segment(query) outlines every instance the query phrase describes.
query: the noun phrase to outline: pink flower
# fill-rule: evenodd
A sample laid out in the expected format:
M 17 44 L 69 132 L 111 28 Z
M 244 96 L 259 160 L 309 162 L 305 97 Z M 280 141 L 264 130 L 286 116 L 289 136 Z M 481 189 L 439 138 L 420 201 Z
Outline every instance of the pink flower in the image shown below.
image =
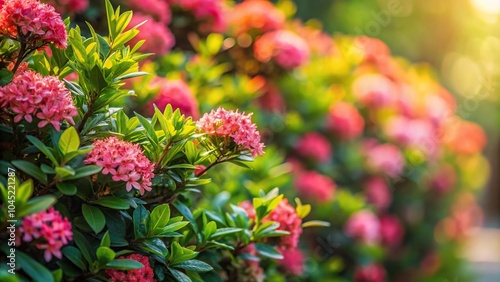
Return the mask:
M 355 272 L 354 277 L 354 282 L 381 282 L 386 281 L 386 273 L 385 269 L 381 266 L 377 264 L 371 264 L 362 267 L 358 267 Z
M 306 158 L 308 158 L 318 162 L 324 163 L 330 160 L 332 155 L 332 151 L 330 143 L 322 134 L 315 132 L 310 132 L 300 138 L 297 143 L 296 148 L 298 154 Z
M 439 142 L 435 128 L 428 120 L 420 119 L 410 119 L 400 116 L 391 119 L 385 127 L 386 134 L 392 139 L 404 146 L 410 146 L 422 150 L 424 153 L 429 154 L 435 153 Z
M 153 103 L 163 112 L 166 106 L 170 104 L 174 110 L 179 109 L 181 113 L 188 117 L 195 119 L 199 119 L 198 103 L 196 99 L 186 83 L 181 80 L 169 80 L 157 77 L 151 84 L 151 88 L 159 88 L 159 91 L 152 103 L 148 103 L 148 110 L 150 115 L 154 114 Z
M 283 259 L 278 261 L 278 264 L 286 271 L 292 274 L 297 276 L 301 276 L 304 272 L 304 256 L 302 252 L 298 249 L 297 248 L 291 249 L 289 249 L 279 248 L 280 253 L 283 255 Z
M 354 106 L 348 103 L 344 102 L 338 102 L 332 106 L 328 115 L 327 120 L 327 128 L 337 135 L 343 139 L 352 139 L 357 137 L 361 135 L 363 131 L 364 125 L 364 120 L 362 116 Z
M 391 54 L 389 49 L 387 45 L 382 41 L 378 39 L 365 36 L 361 36 L 356 38 L 354 45 L 360 53 L 362 53 L 365 61 L 372 62 L 377 62 L 381 61 L 383 62 L 389 59 Z
M 379 74 L 366 74 L 361 76 L 355 80 L 352 86 L 352 91 L 354 95 L 364 106 L 372 108 L 377 108 L 387 106 L 389 106 L 395 102 L 397 98 L 397 92 L 396 88 L 392 82 L 386 77 Z
M 270 112 L 276 111 L 279 112 L 284 112 L 285 108 L 286 108 L 286 104 L 282 95 L 280 92 L 279 88 L 274 85 L 268 81 L 266 81 L 264 86 L 262 90 L 262 96 L 259 96 L 257 100 L 258 103 L 261 108 Z
M 126 0 L 127 3 L 134 12 L 134 14 L 137 12 L 148 15 L 152 17 L 157 21 L 165 25 L 169 24 L 171 20 L 171 13 L 169 5 L 167 1 L 161 0 Z
M 283 28 L 285 23 L 286 18 L 283 12 L 276 8 L 271 2 L 265 1 L 245 1 L 234 6 L 227 14 L 231 28 L 232 33 L 236 36 L 246 33 L 256 32 L 260 34 L 267 32 L 274 31 Z
M 132 188 L 140 191 L 141 195 L 147 191 L 151 191 L 151 180 L 154 176 L 153 172 L 154 166 L 146 157 L 143 153 L 138 144 L 135 144 L 117 139 L 113 136 L 102 140 L 96 140 L 93 144 L 93 149 L 89 152 L 84 161 L 85 165 L 93 163 L 104 168 L 101 174 L 111 174 L 114 181 L 122 181 L 126 182 L 126 190 L 131 192 Z
M 330 178 L 314 171 L 299 172 L 295 178 L 294 184 L 300 196 L 321 203 L 329 202 L 333 199 L 336 187 L 335 182 Z
M 377 243 L 380 238 L 380 225 L 378 220 L 374 214 L 366 210 L 361 210 L 352 215 L 348 220 L 344 228 L 344 233 L 348 236 L 353 238 L 358 239 L 365 243 Z
M 280 201 L 277 207 L 266 216 L 262 220 L 262 222 L 274 221 L 280 223 L 278 230 L 288 231 L 291 234 L 279 237 L 279 242 L 278 244 L 280 248 L 285 250 L 297 248 L 299 241 L 300 234 L 302 233 L 302 220 L 297 214 L 295 208 L 291 206 L 286 198 L 285 198 Z M 256 216 L 255 210 L 252 204 L 248 201 L 244 201 L 239 204 L 247 213 L 248 217 L 255 220 Z
M 455 169 L 451 165 L 445 164 L 440 167 L 436 169 L 431 173 L 430 180 L 430 187 L 436 191 L 441 193 L 445 193 L 452 189 L 455 185 L 457 181 L 457 175 Z
M 201 31 L 205 33 L 212 32 L 216 32 L 221 33 L 225 31 L 226 27 L 226 22 L 224 18 L 224 14 L 225 4 L 223 0 L 169 0 L 170 3 L 178 6 L 184 10 L 190 12 L 196 19 L 200 23 L 199 27 Z
M 260 134 L 257 130 L 256 125 L 251 120 L 251 114 L 246 115 L 237 111 L 228 111 L 222 108 L 218 108 L 217 110 L 213 110 L 209 113 L 204 114 L 197 123 L 197 127 L 203 132 L 211 136 L 216 137 L 229 138 L 238 145 L 236 151 L 240 152 L 246 150 L 250 152 L 253 157 L 264 154 L 263 150 L 264 144 L 260 142 Z
M 272 60 L 278 65 L 285 69 L 292 69 L 300 66 L 306 63 L 309 58 L 309 48 L 305 40 L 291 31 L 283 30 L 274 31 L 266 33 L 256 40 L 254 46 L 254 55 L 257 60 L 263 63 L 267 63 Z
M 155 21 L 151 16 L 138 13 L 134 13 L 132 18 L 129 24 L 129 29 L 145 21 L 147 21 L 138 28 L 139 32 L 140 31 L 138 35 L 128 42 L 129 46 L 133 46 L 143 39 L 146 42 L 138 49 L 145 53 L 153 53 L 157 55 L 163 55 L 169 52 L 174 45 L 175 41 L 174 36 L 165 24 Z
M 389 246 L 394 246 L 399 245 L 402 239 L 404 234 L 404 230 L 400 222 L 396 217 L 389 215 L 385 215 L 380 218 L 380 230 L 382 241 L 385 244 Z
M 45 2 L 50 5 L 54 6 L 57 12 L 62 14 L 73 13 L 79 13 L 84 11 L 88 8 L 89 2 L 88 0 L 49 0 Z
M 61 248 L 69 243 L 69 241 L 73 240 L 72 226 L 68 219 L 62 217 L 60 213 L 52 207 L 47 210 L 23 218 L 22 224 L 19 230 L 23 234 L 22 239 L 25 242 L 30 242 L 34 240 L 36 242 L 35 246 L 39 249 L 44 251 L 44 257 L 47 262 L 51 261 L 53 256 L 60 258 L 62 257 Z
M 132 255 L 118 257 L 121 259 L 129 259 L 137 261 L 141 263 L 144 267 L 140 269 L 123 271 L 112 269 L 106 269 L 105 271 L 108 278 L 113 282 L 133 281 L 142 282 L 150 282 L 155 281 L 154 276 L 153 270 L 150 265 L 148 257 L 143 255 L 137 254 L 130 254 Z
M 74 126 L 73 116 L 78 114 L 76 107 L 74 106 L 72 97 L 69 91 L 65 88 L 64 83 L 54 76 L 43 76 L 31 70 L 26 70 L 22 66 L 22 70 L 18 71 L 11 82 L 5 86 L 0 88 L 0 105 L 6 109 L 9 109 L 15 114 L 14 121 L 19 122 L 23 119 L 30 123 L 33 121 L 34 115 L 41 121 L 37 124 L 39 128 L 45 127 L 49 123 L 53 125 L 56 130 L 60 131 L 60 122 L 65 120 Z
M 405 160 L 399 149 L 395 146 L 391 144 L 370 144 L 369 145 L 367 141 L 364 149 L 366 157 L 366 164 L 369 170 L 376 173 L 382 173 L 394 178 L 398 176 L 402 173 L 405 164 Z
M 387 209 L 390 204 L 392 200 L 392 195 L 390 190 L 383 178 L 379 177 L 373 177 L 368 179 L 368 180 L 364 182 L 364 191 L 368 202 L 376 207 L 378 211 L 383 211 Z
M 65 26 L 59 14 L 55 12 L 55 8 L 47 4 L 43 4 L 36 0 L 6 0 L 0 11 L 0 33 L 8 36 L 17 40 L 24 41 L 29 38 L 28 44 L 33 47 L 40 47 L 45 44 L 52 43 L 59 49 L 65 49 L 67 46 L 67 35 Z M 19 30 L 22 34 L 17 34 Z

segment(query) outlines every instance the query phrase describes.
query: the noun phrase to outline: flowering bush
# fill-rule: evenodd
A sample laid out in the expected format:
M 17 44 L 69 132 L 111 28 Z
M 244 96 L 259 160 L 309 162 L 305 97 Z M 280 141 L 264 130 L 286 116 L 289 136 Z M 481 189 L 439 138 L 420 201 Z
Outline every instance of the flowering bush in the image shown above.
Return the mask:
M 1 162 L 0 194 L 2 198 L 0 221 L 3 227 L 0 236 L 6 244 L 0 248 L 5 255 L 1 259 L 0 278 L 12 281 L 200 281 L 228 279 L 243 273 L 264 279 L 265 275 L 260 263 L 278 266 L 284 251 L 297 247 L 302 231 L 303 219 L 312 208 L 297 201 L 297 207 L 290 205 L 277 188 L 257 195 L 248 195 L 255 210 L 253 218 L 237 205 L 241 198 L 220 205 L 201 195 L 211 180 L 205 173 L 224 162 L 241 166 L 264 154 L 264 145 L 252 115 L 220 107 L 198 118 L 198 104 L 187 84 L 180 80 L 167 80 L 157 77 L 151 85 L 160 87 L 160 93 L 146 117 L 137 112 L 130 117 L 122 106 L 134 92 L 125 88 L 126 80 L 147 75 L 139 70 L 139 61 L 148 56 L 137 52 L 144 42 L 133 40 L 142 28 L 131 13 L 114 10 L 110 2 L 106 1 L 107 36 L 101 36 L 89 24 L 90 36 L 83 38 L 80 26 L 72 27 L 69 20 L 64 23 L 53 7 L 36 1 L 7 0 L 0 9 L 0 112 Z M 177 5 L 218 26 L 221 19 L 218 1 L 177 1 Z M 152 16 L 165 23 L 169 16 L 157 14 Z M 150 36 L 159 30 L 153 31 L 146 25 L 144 35 Z M 252 259 L 244 250 L 251 250 Z

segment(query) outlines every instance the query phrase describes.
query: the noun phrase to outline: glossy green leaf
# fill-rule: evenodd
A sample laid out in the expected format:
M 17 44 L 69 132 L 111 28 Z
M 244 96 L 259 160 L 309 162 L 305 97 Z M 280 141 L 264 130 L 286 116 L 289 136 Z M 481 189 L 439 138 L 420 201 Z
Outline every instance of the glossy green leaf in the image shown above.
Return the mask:
M 104 215 L 99 208 L 85 204 L 83 204 L 82 207 L 82 212 L 85 219 L 95 233 L 99 233 L 104 228 L 105 224 L 105 219 Z

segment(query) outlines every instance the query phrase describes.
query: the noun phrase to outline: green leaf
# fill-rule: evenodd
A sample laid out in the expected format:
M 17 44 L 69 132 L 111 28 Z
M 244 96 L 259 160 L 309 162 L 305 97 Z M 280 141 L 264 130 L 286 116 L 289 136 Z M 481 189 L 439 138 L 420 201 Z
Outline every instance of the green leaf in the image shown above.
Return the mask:
M 134 232 L 135 236 L 136 239 L 141 238 L 142 238 L 147 234 L 147 230 L 149 230 L 148 225 L 149 227 L 150 217 L 149 212 L 141 205 L 139 205 L 135 210 L 133 213 Z
M 75 128 L 73 127 L 69 127 L 63 132 L 59 140 L 58 147 L 62 154 L 64 155 L 68 153 L 76 151 L 80 146 L 80 139 L 78 134 Z
M 213 267 L 210 265 L 202 261 L 198 260 L 192 259 L 179 264 L 177 264 L 176 263 L 175 268 L 179 268 L 189 270 L 200 272 L 204 272 L 213 270 Z
M 15 199 L 18 206 L 22 206 L 32 195 L 33 191 L 33 180 L 29 179 L 20 185 L 19 185 L 16 192 L 16 199 Z M 7 201 L 7 199 L 4 200 Z
M 110 262 L 115 258 L 115 252 L 111 249 L 108 247 L 102 246 L 97 249 L 96 254 L 98 260 L 100 265 L 105 265 Z
M 303 228 L 312 227 L 328 227 L 330 226 L 330 222 L 323 221 L 317 220 L 310 220 L 312 221 L 304 222 L 302 225 Z
M 60 182 L 56 184 L 57 189 L 62 193 L 65 195 L 75 195 L 77 192 L 77 186 L 73 184 L 69 183 Z
M 43 196 L 42 196 L 30 199 L 27 203 L 20 208 L 18 213 L 17 215 L 19 218 L 48 209 L 50 207 L 57 202 L 57 199 L 52 195 L 45 195 Z
M 31 136 L 32 135 L 27 135 L 26 138 L 41 152 L 50 159 L 53 164 L 53 165 L 57 166 L 60 164 L 59 163 L 54 155 L 44 143 L 35 137 Z
M 95 201 L 93 201 L 93 203 L 106 207 L 114 209 L 123 210 L 127 210 L 131 207 L 128 201 L 124 199 L 113 196 L 106 196 L 101 198 L 100 198 Z
M 175 269 L 168 267 L 170 268 L 168 268 L 171 273 L 178 282 L 192 282 L 192 281 L 187 275 L 182 272 Z
M 105 224 L 105 219 L 104 215 L 99 208 L 85 204 L 83 204 L 82 207 L 82 212 L 85 219 L 95 233 L 99 233 L 104 228 Z
M 110 238 L 109 229 L 104 235 L 101 241 L 100 246 L 107 247 L 109 247 L 111 242 Z
M 72 263 L 81 269 L 85 271 L 87 269 L 87 265 L 79 249 L 75 247 L 71 246 L 67 246 L 62 249 L 62 251 L 63 255 L 67 257 Z
M 163 229 L 167 224 L 170 218 L 170 208 L 168 204 L 163 204 L 154 208 L 152 212 L 151 213 L 151 217 L 150 223 L 151 221 L 151 225 L 150 229 L 152 230 L 159 229 Z
M 95 257 L 93 248 L 92 247 L 85 237 L 78 231 L 74 229 L 73 230 L 73 238 L 75 243 L 83 256 L 89 264 L 90 266 L 94 261 Z
M 18 261 L 18 264 L 31 279 L 36 282 L 53 282 L 54 280 L 52 275 L 50 271 L 45 267 L 34 259 L 28 255 L 18 250 L 16 253 Z
M 207 223 L 203 231 L 205 240 L 211 238 L 212 234 L 214 234 L 215 233 L 217 229 L 217 224 L 213 221 L 211 221 Z
M 216 230 L 211 236 L 211 238 L 214 238 L 230 234 L 241 232 L 244 229 L 238 228 L 228 227 L 230 228 L 221 228 Z
M 41 183 L 46 185 L 47 183 L 47 175 L 41 171 L 41 169 L 34 164 L 30 162 L 22 160 L 15 160 L 11 162 L 13 163 L 12 164 L 30 176 L 34 177 L 37 180 Z
M 12 80 L 14 74 L 6 69 L 1 69 L 0 72 L 0 86 L 4 86 L 10 83 Z
M 283 259 L 283 255 L 277 251 L 274 247 L 268 245 L 257 243 L 254 244 L 254 245 L 257 252 L 262 255 L 273 259 Z
M 66 166 L 62 167 L 56 167 L 55 169 L 56 175 L 59 179 L 63 179 L 66 177 L 75 175 L 75 170 L 69 166 Z
M 85 177 L 88 176 L 98 173 L 102 170 L 102 167 L 94 165 L 89 165 L 82 167 L 75 170 L 75 175 L 69 176 L 64 178 L 64 180 L 72 180 Z
M 111 269 L 126 270 L 141 269 L 145 266 L 139 262 L 134 260 L 126 259 L 115 259 L 106 264 L 106 267 Z

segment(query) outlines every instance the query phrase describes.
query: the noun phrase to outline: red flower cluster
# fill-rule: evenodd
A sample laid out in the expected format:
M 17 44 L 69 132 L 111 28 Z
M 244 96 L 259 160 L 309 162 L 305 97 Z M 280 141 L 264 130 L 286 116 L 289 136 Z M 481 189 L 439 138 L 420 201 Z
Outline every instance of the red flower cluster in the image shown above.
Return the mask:
M 258 30 L 259 34 L 277 30 L 283 28 L 285 23 L 286 18 L 283 12 L 277 9 L 271 2 L 265 1 L 245 1 L 236 5 L 235 5 L 227 15 L 228 16 L 232 31 L 236 36 L 246 33 L 250 33 Z
M 333 199 L 336 187 L 335 182 L 329 177 L 323 175 L 314 171 L 309 171 L 303 172 L 299 171 L 299 172 L 295 179 L 294 184 L 300 196 L 321 203 L 327 202 Z
M 364 119 L 358 111 L 354 106 L 346 102 L 339 102 L 332 106 L 328 115 L 327 120 L 327 127 L 334 133 L 343 139 L 352 139 L 357 137 L 361 135 L 363 131 L 364 127 Z
M 208 135 L 225 138 L 229 137 L 237 144 L 240 150 L 248 150 L 255 157 L 258 155 L 263 155 L 264 144 L 260 142 L 260 134 L 257 130 L 256 125 L 251 120 L 251 114 L 246 115 L 237 111 L 229 111 L 219 107 L 216 111 L 212 110 L 210 113 L 206 113 L 197 123 L 197 125 L 201 131 L 208 134 Z
M 297 276 L 301 276 L 304 272 L 304 255 L 300 249 L 286 249 L 280 248 L 279 250 L 283 256 L 282 260 L 278 261 L 279 265 L 288 272 L 292 274 Z
M 57 48 L 64 49 L 67 47 L 67 35 L 65 26 L 60 16 L 53 7 L 47 4 L 43 4 L 36 0 L 6 0 L 0 11 L 0 34 L 6 35 L 14 39 L 23 38 L 23 40 L 27 40 L 37 47 L 49 43 L 54 43 Z M 17 34 L 19 30 L 22 34 Z M 38 44 L 39 40 L 43 44 Z
M 254 45 L 254 57 L 261 62 L 266 63 L 272 60 L 276 62 L 280 66 L 285 69 L 292 69 L 300 66 L 306 63 L 309 58 L 309 48 L 305 40 L 291 31 L 283 30 L 277 30 L 279 31 L 268 32 L 257 39 Z
M 118 282 L 130 281 L 139 282 L 150 282 L 155 281 L 154 276 L 153 270 L 150 265 L 148 257 L 143 255 L 137 254 L 132 254 L 128 256 L 121 256 L 120 259 L 129 259 L 137 261 L 141 263 L 144 267 L 140 269 L 123 271 L 111 269 L 106 269 L 106 274 L 112 282 Z
M 22 236 L 22 241 L 27 242 L 36 241 L 36 247 L 41 250 L 44 250 L 44 257 L 47 262 L 51 260 L 53 255 L 61 260 L 62 257 L 61 248 L 73 239 L 72 226 L 68 219 L 62 217 L 60 213 L 52 207 L 48 210 L 27 216 L 23 219 L 20 229 Z
M 60 131 L 60 122 L 65 120 L 74 125 L 72 117 L 78 114 L 77 110 L 73 103 L 72 97 L 69 91 L 65 88 L 64 83 L 54 76 L 48 76 L 44 77 L 34 71 L 28 70 L 26 65 L 22 65 L 8 86 L 0 87 L 0 107 L 10 108 L 12 112 L 16 114 L 13 121 L 19 122 L 23 119 L 31 123 L 34 115 L 41 121 L 37 124 L 39 128 L 45 127 L 49 123 L 53 125 L 56 130 Z
M 159 88 L 159 92 L 153 102 L 148 104 L 148 110 L 151 115 L 154 113 L 153 103 L 158 107 L 162 112 L 169 103 L 172 106 L 173 110 L 179 109 L 181 113 L 194 119 L 198 119 L 199 115 L 198 104 L 196 99 L 186 83 L 181 80 L 169 80 L 162 78 L 156 78 L 151 84 L 151 88 Z
M 377 264 L 370 264 L 356 269 L 354 277 L 354 282 L 381 282 L 386 281 L 386 273 L 385 269 L 381 266 Z
M 84 12 L 87 8 L 89 4 L 89 0 L 49 0 L 45 2 L 55 7 L 58 12 L 62 14 L 65 13 L 77 13 Z
M 330 142 L 321 134 L 316 132 L 310 132 L 305 135 L 298 140 L 296 147 L 297 153 L 303 157 L 312 159 L 312 160 L 323 163 L 327 162 L 330 160 L 332 153 Z
M 90 151 L 84 161 L 85 165 L 93 163 L 103 167 L 102 174 L 111 174 L 114 181 L 126 181 L 126 190 L 129 191 L 133 188 L 138 189 L 142 195 L 147 191 L 151 191 L 151 180 L 154 176 L 153 171 L 154 166 L 149 159 L 145 157 L 139 145 L 117 139 L 113 136 L 102 140 L 98 140 L 93 143 L 94 148 Z

